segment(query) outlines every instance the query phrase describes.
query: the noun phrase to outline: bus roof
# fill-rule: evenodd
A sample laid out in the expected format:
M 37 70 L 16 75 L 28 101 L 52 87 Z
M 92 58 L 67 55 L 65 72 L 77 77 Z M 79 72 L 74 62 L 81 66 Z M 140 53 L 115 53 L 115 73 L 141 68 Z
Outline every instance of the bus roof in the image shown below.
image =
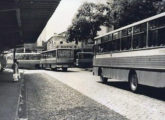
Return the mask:
M 39 53 L 15 53 L 18 54 L 28 54 L 26 55 L 35 54 L 41 54 Z M 12 53 L 8 53 L 5 55 L 14 54 Z
M 72 48 L 58 48 L 54 49 L 46 51 L 41 52 L 41 54 L 44 53 L 51 52 L 57 50 L 75 50 Z
M 133 26 L 141 24 L 155 19 L 158 18 L 165 16 L 165 12 L 159 14 L 145 19 L 137 22 L 135 22 L 126 26 L 122 27 L 112 31 L 100 36 L 95 37 L 95 39 L 97 39 L 110 34 L 120 31 L 124 29 L 129 28 Z
M 76 52 L 79 54 L 93 54 L 93 52 Z
M 41 54 L 39 53 L 15 53 L 18 54 L 29 54 L 27 55 L 34 54 Z

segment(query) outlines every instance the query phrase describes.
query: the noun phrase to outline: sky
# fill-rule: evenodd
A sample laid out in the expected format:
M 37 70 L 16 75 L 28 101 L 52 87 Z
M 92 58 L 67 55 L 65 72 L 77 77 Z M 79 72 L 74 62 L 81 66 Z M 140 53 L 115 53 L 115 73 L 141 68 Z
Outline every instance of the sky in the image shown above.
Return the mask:
M 53 36 L 54 33 L 60 33 L 66 31 L 69 26 L 71 25 L 73 17 L 74 17 L 77 12 L 78 8 L 85 2 L 87 1 L 88 2 L 101 3 L 105 3 L 106 0 L 61 0 L 60 4 L 59 5 L 48 22 L 46 26 L 39 37 L 37 41 L 38 45 L 41 45 L 41 41 L 46 41 L 52 36 Z

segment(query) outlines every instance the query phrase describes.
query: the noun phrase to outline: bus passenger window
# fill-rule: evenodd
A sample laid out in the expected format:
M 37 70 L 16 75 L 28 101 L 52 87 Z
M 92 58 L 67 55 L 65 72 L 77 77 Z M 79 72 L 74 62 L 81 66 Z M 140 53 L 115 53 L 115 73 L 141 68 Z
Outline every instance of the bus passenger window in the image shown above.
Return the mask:
M 158 19 L 157 20 L 158 27 L 162 27 L 165 26 L 165 16 L 162 17 Z
M 56 51 L 53 51 L 52 56 L 52 57 L 56 57 Z
M 125 29 L 121 31 L 121 50 L 127 50 L 131 49 L 131 45 L 132 35 L 132 26 L 131 28 Z
M 162 17 L 160 18 L 149 22 L 149 44 L 148 42 L 149 46 L 149 47 L 160 46 L 164 46 L 165 44 L 165 39 L 164 41 L 165 35 L 165 21 L 164 23 L 165 17 Z
M 105 42 L 109 40 L 109 36 L 108 35 L 101 38 L 101 43 Z
M 134 27 L 133 36 L 133 49 L 143 48 L 146 47 L 146 37 L 147 23 L 143 23 L 143 24 L 138 25 Z
M 146 47 L 146 35 L 142 34 L 138 34 L 140 35 L 134 35 L 133 44 L 133 48 L 135 49 L 142 48 Z
M 160 46 L 164 46 L 165 44 L 165 25 L 164 28 L 158 30 L 158 45 Z
M 129 35 L 127 33 L 127 29 L 125 29 L 121 31 L 121 36 L 123 37 Z
M 112 51 L 119 51 L 120 49 L 120 39 L 116 40 L 113 40 L 112 43 Z
M 108 38 L 109 38 L 109 41 L 113 40 L 112 39 L 112 34 L 110 34 Z
M 127 50 L 131 49 L 131 37 L 125 37 L 121 39 L 121 50 Z

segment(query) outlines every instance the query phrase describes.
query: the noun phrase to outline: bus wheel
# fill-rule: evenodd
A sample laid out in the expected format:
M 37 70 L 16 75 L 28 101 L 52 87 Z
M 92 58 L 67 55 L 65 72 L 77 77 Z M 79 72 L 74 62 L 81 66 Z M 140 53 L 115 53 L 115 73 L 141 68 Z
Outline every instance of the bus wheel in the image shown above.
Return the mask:
M 61 71 L 65 71 L 66 73 L 67 69 L 66 67 L 61 69 L 63 70 Z
M 39 64 L 35 65 L 35 69 L 39 69 L 41 67 L 38 65 Z
M 52 69 L 52 67 L 50 63 L 49 67 L 51 71 Z
M 105 84 L 107 84 L 108 78 L 103 77 L 103 74 L 101 72 L 100 76 L 100 80 Z
M 52 68 L 53 71 L 57 71 L 57 68 Z
M 130 76 L 129 81 L 129 85 L 132 92 L 137 92 L 138 86 L 138 78 L 136 72 L 134 74 L 133 72 Z
M 44 69 L 43 64 L 41 65 L 41 69 Z

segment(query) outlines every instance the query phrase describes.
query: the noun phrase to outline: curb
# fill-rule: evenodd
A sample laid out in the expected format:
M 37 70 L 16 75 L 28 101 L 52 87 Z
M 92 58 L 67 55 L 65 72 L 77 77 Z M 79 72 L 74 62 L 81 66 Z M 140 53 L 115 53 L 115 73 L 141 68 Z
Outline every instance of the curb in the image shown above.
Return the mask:
M 26 106 L 26 98 L 27 100 L 26 95 L 26 89 L 24 79 L 24 70 L 22 74 L 21 72 L 20 86 L 20 90 L 19 88 L 20 91 L 18 101 L 16 113 L 16 117 L 15 120 L 28 120 L 28 119 L 27 115 L 28 117 Z

